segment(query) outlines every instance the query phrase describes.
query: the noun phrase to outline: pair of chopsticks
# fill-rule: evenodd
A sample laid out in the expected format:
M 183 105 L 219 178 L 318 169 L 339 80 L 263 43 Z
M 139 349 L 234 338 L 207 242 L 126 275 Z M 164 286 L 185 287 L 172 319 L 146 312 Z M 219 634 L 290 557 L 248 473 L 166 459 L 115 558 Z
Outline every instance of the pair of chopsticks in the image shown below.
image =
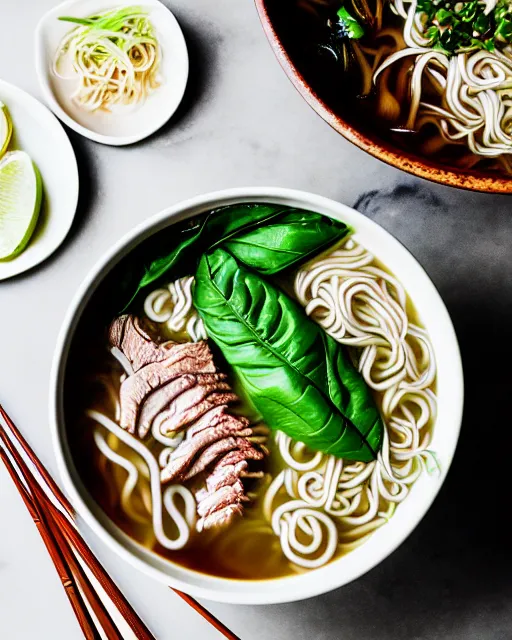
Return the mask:
M 102 638 L 116 640 L 124 638 L 123 628 L 129 628 L 134 636 L 140 640 L 154 640 L 154 637 L 102 566 L 84 541 L 75 522 L 75 513 L 71 505 L 15 425 L 0 404 L 0 425 L 0 455 L 24 502 L 33 519 L 53 561 L 69 600 L 86 639 L 95 640 Z M 239 640 L 234 634 L 193 598 L 177 590 L 173 590 L 221 633 L 226 639 Z M 114 618 L 124 621 L 120 629 Z

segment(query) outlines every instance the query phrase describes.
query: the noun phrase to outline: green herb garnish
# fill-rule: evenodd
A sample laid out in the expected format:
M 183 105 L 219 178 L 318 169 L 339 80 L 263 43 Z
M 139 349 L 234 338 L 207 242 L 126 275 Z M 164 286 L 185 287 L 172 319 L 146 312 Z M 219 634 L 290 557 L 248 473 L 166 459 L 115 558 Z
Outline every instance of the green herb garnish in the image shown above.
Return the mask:
M 418 0 L 417 13 L 424 15 L 424 34 L 431 42 L 432 48 L 440 50 L 449 55 L 479 49 L 486 49 L 493 52 L 497 46 L 512 43 L 512 3 L 508 0 L 499 0 L 493 10 L 486 14 L 486 5 L 478 0 L 441 2 L 441 0 Z
M 364 29 L 360 24 L 347 10 L 343 5 L 337 12 L 338 22 L 336 26 L 339 35 L 352 39 L 360 39 L 364 34 Z

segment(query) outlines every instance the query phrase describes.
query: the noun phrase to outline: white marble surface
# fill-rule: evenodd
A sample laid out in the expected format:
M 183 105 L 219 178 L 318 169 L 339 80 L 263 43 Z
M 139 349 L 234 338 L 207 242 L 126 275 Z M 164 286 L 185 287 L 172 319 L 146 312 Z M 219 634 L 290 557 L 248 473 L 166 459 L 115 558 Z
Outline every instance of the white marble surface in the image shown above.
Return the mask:
M 314 191 L 354 205 L 389 228 L 413 251 L 436 282 L 451 311 L 461 343 L 466 372 L 468 399 L 461 443 L 452 472 L 436 504 L 410 539 L 385 562 L 354 584 L 306 603 L 267 607 L 206 604 L 244 640 L 404 639 L 497 640 L 512 638 L 512 563 L 504 514 L 510 510 L 509 475 L 511 441 L 510 414 L 504 401 L 510 393 L 511 376 L 503 365 L 512 354 L 510 344 L 512 307 L 512 199 L 454 191 L 414 179 L 369 157 L 344 140 L 309 109 L 284 76 L 265 39 L 251 0 L 167 0 L 184 28 L 191 54 L 191 77 L 184 104 L 169 125 L 151 139 L 130 148 L 107 148 L 70 135 L 79 160 L 82 192 L 76 223 L 63 248 L 40 268 L 0 285 L 0 399 L 52 473 L 57 473 L 47 422 L 48 375 L 57 332 L 74 290 L 98 257 L 121 235 L 148 216 L 186 197 L 229 186 L 278 185 Z M 74 640 L 82 636 L 45 549 L 4 469 L 0 467 L 0 639 L 40 638 Z M 197 638 L 213 640 L 221 636 L 167 589 L 125 565 L 85 529 L 91 545 L 159 639 Z M 40 97 L 33 62 L 33 30 L 42 13 L 56 4 L 53 0 L 0 1 L 0 77 Z M 481 478 L 482 456 L 492 453 L 493 473 L 487 485 Z

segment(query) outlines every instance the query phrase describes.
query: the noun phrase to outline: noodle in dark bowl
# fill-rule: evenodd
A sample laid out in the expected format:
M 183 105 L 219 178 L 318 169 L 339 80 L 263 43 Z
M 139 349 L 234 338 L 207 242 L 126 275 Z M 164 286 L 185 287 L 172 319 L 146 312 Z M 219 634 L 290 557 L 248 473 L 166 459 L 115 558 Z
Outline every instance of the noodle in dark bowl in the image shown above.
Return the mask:
M 512 152 L 512 110 L 511 87 L 512 57 L 512 13 L 508 0 L 487 3 L 428 0 L 388 2 L 352 0 L 343 4 L 327 0 L 288 0 L 264 3 L 268 16 L 286 52 L 306 82 L 326 105 L 365 137 L 386 148 L 391 144 L 395 149 L 407 151 L 415 161 L 423 157 L 448 170 L 498 178 L 510 176 Z M 351 32 L 347 16 L 354 18 L 361 27 L 361 31 Z M 462 178 L 456 183 L 464 186 Z

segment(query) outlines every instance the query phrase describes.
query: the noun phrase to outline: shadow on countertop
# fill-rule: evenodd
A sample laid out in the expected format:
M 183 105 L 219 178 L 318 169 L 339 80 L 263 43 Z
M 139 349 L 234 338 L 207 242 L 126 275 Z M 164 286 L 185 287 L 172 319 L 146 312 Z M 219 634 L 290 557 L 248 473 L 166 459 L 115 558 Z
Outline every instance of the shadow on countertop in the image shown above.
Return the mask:
M 413 251 L 436 284 L 450 312 L 460 344 L 465 378 L 465 408 L 460 440 L 451 470 L 434 505 L 416 530 L 398 550 L 378 567 L 358 581 L 306 605 L 324 612 L 322 628 L 317 637 L 353 639 L 405 640 L 433 638 L 475 640 L 512 638 L 512 554 L 510 548 L 510 478 L 512 441 L 511 414 L 507 399 L 512 394 L 512 372 L 509 365 L 512 357 L 512 215 L 510 199 L 496 198 L 496 208 L 490 207 L 488 195 L 485 209 L 478 206 L 479 195 L 467 194 L 467 209 L 461 204 L 460 191 L 454 199 L 459 205 L 451 206 L 449 198 L 457 192 L 436 189 L 423 182 L 416 180 L 400 184 L 388 192 L 367 193 L 354 206 L 385 227 Z
M 178 20 L 186 41 L 189 58 L 189 74 L 184 95 L 176 111 L 171 117 L 168 122 L 147 139 L 130 146 L 132 150 L 142 146 L 165 147 L 171 144 L 175 145 L 189 140 L 193 137 L 192 128 L 197 121 L 197 111 L 209 100 L 214 84 L 214 76 L 220 47 L 223 40 L 222 34 L 214 25 L 206 23 L 196 15 L 197 20 L 192 21 L 190 13 L 182 12 L 165 0 L 164 4 L 172 10 Z

